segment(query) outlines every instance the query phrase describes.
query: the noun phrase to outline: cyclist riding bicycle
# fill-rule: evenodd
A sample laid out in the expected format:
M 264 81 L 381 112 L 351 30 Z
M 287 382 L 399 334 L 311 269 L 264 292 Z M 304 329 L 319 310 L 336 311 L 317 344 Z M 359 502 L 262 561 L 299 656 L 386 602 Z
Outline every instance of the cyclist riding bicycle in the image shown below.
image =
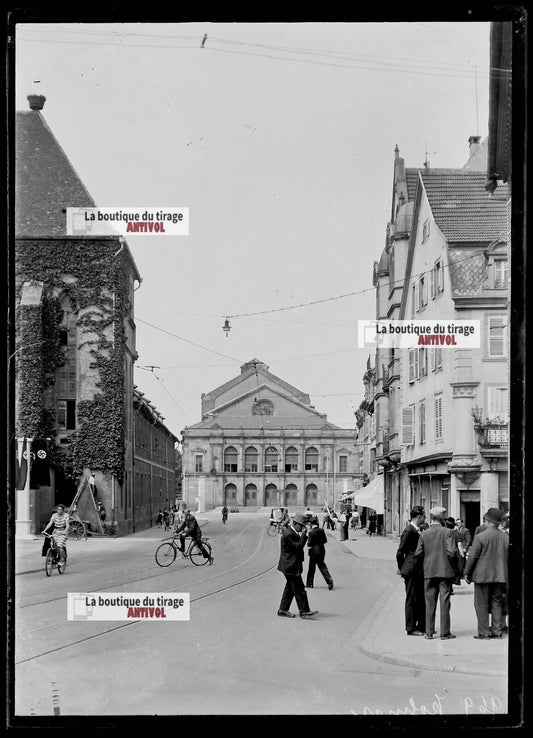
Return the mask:
M 222 509 L 222 522 L 225 523 L 227 519 L 228 515 L 228 510 L 226 506 L 224 505 Z
M 213 559 L 203 546 L 201 538 L 202 538 L 202 534 L 201 529 L 195 517 L 190 510 L 186 511 L 184 520 L 175 529 L 175 535 L 179 535 L 181 544 L 179 548 L 182 554 L 185 553 L 185 539 L 188 535 L 194 540 L 202 552 L 203 556 L 208 559 L 210 566 L 213 562 Z
M 69 521 L 69 516 L 65 513 L 65 509 L 63 505 L 58 505 L 55 512 L 52 515 L 49 522 L 44 529 L 42 533 L 47 533 L 50 528 L 53 528 L 52 534 L 61 557 L 66 559 L 67 555 L 66 547 L 66 543 L 68 535 Z

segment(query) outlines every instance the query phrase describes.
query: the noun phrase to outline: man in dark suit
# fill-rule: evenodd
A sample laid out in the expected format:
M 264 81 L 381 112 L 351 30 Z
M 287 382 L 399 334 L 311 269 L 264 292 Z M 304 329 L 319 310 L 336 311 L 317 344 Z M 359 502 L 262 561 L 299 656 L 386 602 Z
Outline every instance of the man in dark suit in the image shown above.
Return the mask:
M 508 555 L 509 537 L 499 528 L 503 515 L 498 508 L 490 508 L 484 516 L 486 529 L 477 534 L 474 538 L 464 572 L 466 583 L 474 582 L 474 603 L 478 624 L 478 634 L 473 637 L 479 639 L 501 638 L 505 627 L 504 606 L 503 602 L 508 579 Z
M 416 506 L 411 509 L 410 516 L 410 521 L 402 533 L 396 557 L 399 573 L 403 577 L 405 585 L 405 624 L 407 635 L 424 635 L 425 627 L 425 605 L 424 578 L 422 562 L 416 558 L 415 553 L 420 535 L 420 527 L 425 521 L 424 507 Z
M 429 528 L 421 533 L 416 549 L 415 556 L 422 561 L 424 579 L 426 612 L 425 639 L 432 639 L 435 632 L 435 620 L 437 601 L 440 609 L 440 638 L 444 640 L 457 637 L 450 632 L 450 599 L 455 572 L 452 562 L 458 553 L 454 531 L 444 526 L 445 508 L 441 507 L 435 507 L 430 510 L 431 522 Z
M 302 618 L 311 618 L 319 611 L 311 611 L 302 577 L 305 546 L 307 539 L 305 516 L 297 512 L 292 518 L 289 525 L 282 531 L 278 568 L 285 576 L 286 582 L 278 611 L 278 616 L 294 618 L 294 614 L 289 611 L 293 599 L 295 599 Z

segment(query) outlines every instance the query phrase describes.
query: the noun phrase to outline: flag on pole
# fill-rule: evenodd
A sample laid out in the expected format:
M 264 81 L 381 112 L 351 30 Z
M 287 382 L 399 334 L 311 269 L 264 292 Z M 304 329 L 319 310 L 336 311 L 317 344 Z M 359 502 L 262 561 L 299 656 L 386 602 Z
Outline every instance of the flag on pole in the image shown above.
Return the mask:
M 35 438 L 33 442 L 31 471 L 30 478 L 30 487 L 34 489 L 41 486 L 48 486 L 50 483 L 48 442 L 45 438 Z

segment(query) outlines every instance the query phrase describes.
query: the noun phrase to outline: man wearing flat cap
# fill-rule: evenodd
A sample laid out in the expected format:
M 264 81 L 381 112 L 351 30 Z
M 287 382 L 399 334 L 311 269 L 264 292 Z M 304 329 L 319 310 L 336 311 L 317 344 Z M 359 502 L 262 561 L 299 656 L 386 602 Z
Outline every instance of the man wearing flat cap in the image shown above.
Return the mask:
M 307 531 L 305 517 L 302 513 L 297 513 L 291 517 L 290 524 L 282 531 L 278 568 L 285 576 L 286 582 L 278 611 L 278 616 L 283 617 L 293 618 L 296 616 L 289 610 L 294 598 L 302 618 L 311 618 L 319 611 L 311 611 L 309 605 L 307 594 L 302 578 L 305 545 L 307 541 Z
M 508 555 L 509 537 L 499 529 L 504 514 L 497 508 L 490 508 L 484 515 L 486 529 L 477 534 L 474 538 L 464 572 L 466 583 L 474 582 L 474 605 L 476 613 L 478 626 L 478 634 L 473 637 L 479 639 L 501 638 L 505 628 L 504 601 L 508 579 Z
M 456 541 L 453 530 L 445 526 L 444 522 L 446 510 L 442 507 L 435 507 L 429 510 L 431 522 L 429 528 L 421 533 L 415 553 L 416 558 L 422 560 L 424 583 L 426 614 L 425 631 L 425 639 L 432 639 L 435 632 L 435 621 L 437 601 L 440 609 L 440 638 L 444 640 L 456 638 L 450 631 L 450 599 L 455 572 L 452 562 L 458 553 Z

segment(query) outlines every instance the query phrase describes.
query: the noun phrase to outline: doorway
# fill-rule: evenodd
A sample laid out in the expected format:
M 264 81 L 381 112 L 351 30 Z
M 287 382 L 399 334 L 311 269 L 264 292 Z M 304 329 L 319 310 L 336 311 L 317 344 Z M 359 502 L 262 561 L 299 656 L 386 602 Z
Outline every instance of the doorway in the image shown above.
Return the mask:
M 475 529 L 479 526 L 481 521 L 480 504 L 479 500 L 475 501 L 470 500 L 463 502 L 461 499 L 461 515 L 465 526 L 471 533 L 474 536 Z

